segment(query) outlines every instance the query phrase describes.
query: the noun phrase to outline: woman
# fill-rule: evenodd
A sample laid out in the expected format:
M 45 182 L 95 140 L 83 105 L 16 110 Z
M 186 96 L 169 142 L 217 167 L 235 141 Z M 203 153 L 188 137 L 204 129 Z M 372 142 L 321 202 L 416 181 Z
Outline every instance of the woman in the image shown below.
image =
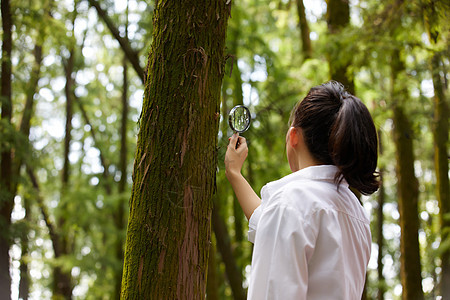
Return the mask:
M 244 212 L 249 221 L 248 240 L 254 243 L 248 299 L 361 299 L 371 247 L 371 239 L 369 221 L 359 201 L 351 191 L 349 186 L 366 195 L 376 192 L 379 185 L 376 174 L 377 156 L 377 139 L 376 130 L 369 112 L 360 100 L 347 92 L 340 83 L 333 81 L 311 88 L 307 95 L 293 110 L 289 129 L 286 135 L 286 154 L 292 173 L 276 181 L 266 184 L 261 191 L 261 200 L 241 174 L 242 165 L 247 156 L 248 148 L 244 138 L 234 134 L 230 139 L 225 159 L 226 175 L 234 190 Z

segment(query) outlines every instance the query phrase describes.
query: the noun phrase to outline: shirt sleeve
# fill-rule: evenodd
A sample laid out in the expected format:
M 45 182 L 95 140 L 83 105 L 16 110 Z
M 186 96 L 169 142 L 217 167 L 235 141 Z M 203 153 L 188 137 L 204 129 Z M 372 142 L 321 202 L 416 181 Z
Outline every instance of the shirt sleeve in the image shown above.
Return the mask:
M 254 211 L 251 216 L 249 220 L 248 240 L 249 241 L 253 243 L 255 242 L 255 237 L 256 233 L 257 225 L 259 221 L 262 209 L 262 205 L 259 205 Z
M 301 219 L 299 215 L 294 209 L 289 207 L 276 205 L 277 206 L 268 207 L 261 212 L 255 237 L 255 243 L 253 255 L 248 299 L 306 299 L 308 283 L 308 261 L 312 255 L 314 248 L 315 240 L 315 236 L 309 223 Z

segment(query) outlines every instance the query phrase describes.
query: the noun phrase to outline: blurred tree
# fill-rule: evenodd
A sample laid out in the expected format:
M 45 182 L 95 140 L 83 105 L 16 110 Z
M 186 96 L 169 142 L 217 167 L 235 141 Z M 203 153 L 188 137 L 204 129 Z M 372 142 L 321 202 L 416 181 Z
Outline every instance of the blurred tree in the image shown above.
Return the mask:
M 12 159 L 12 155 L 14 131 L 11 123 L 12 113 L 11 81 L 12 77 L 12 31 L 13 23 L 10 4 L 10 0 L 1 0 L 1 11 L 3 35 L 2 40 L 1 75 L 0 97 L 1 105 L 1 119 L 0 128 L 2 135 L 0 152 L 0 225 L 2 229 L 0 232 L 0 294 L 9 297 L 10 293 L 11 280 L 9 269 L 9 260 L 10 262 L 9 250 L 11 243 L 10 231 L 11 221 L 11 214 L 14 202 L 13 181 L 12 173 L 13 169 Z
M 446 292 L 446 255 L 449 243 L 446 214 L 445 165 L 434 165 L 434 159 L 447 165 L 448 135 L 446 109 L 437 109 L 448 103 L 448 1 L 423 0 L 403 1 L 364 0 L 338 4 L 349 8 L 348 22 L 332 33 L 325 12 L 325 1 L 242 0 L 234 5 L 228 27 L 222 96 L 222 123 L 218 140 L 217 206 L 223 231 L 228 243 L 222 238 L 216 242 L 216 257 L 210 256 L 208 271 L 215 275 L 217 284 L 209 284 L 207 296 L 228 299 L 245 290 L 250 275 L 251 244 L 245 241 L 246 223 L 238 206 L 233 206 L 233 194 L 223 173 L 223 159 L 228 137 L 226 117 L 233 102 L 248 104 L 254 117 L 250 130 L 244 134 L 249 142 L 249 155 L 244 169 L 257 192 L 267 182 L 281 177 L 289 172 L 285 159 L 284 133 L 291 108 L 313 86 L 330 79 L 329 68 L 346 66 L 347 70 L 339 75 L 351 75 L 359 97 L 367 103 L 374 103 L 371 109 L 384 140 L 379 167 L 384 180 L 381 192 L 363 200 L 364 205 L 372 209 L 372 228 L 374 243 L 378 244 L 378 267 L 373 260 L 369 268 L 367 284 L 367 299 L 375 299 L 384 292 L 385 298 L 397 300 L 401 297 L 400 230 L 396 190 L 401 187 L 395 168 L 397 150 L 393 138 L 393 107 L 399 103 L 409 122 L 409 137 L 413 140 L 414 170 L 417 181 L 419 244 L 424 299 L 433 299 Z M 128 0 L 128 12 L 124 1 L 101 0 L 78 1 L 76 23 L 72 22 L 74 1 L 57 1 L 48 15 L 49 0 L 14 0 L 10 9 L 13 20 L 11 62 L 11 121 L 1 120 L 0 153 L 11 150 L 11 222 L 6 231 L 9 237 L 9 261 L 9 270 L 16 275 L 22 269 L 20 283 L 12 276 L 11 297 L 17 297 L 19 291 L 25 298 L 26 266 L 30 269 L 29 298 L 52 298 L 53 269 L 56 265 L 71 276 L 72 297 L 79 299 L 116 299 L 122 265 L 120 250 L 125 236 L 124 224 L 127 214 L 131 163 L 135 145 L 131 138 L 136 135 L 145 77 L 144 58 L 152 39 L 154 1 Z M 152 129 L 158 137 L 150 141 L 153 146 L 165 144 L 164 160 L 172 162 L 171 174 L 161 173 L 161 182 L 167 181 L 161 199 L 171 199 L 173 214 L 184 209 L 174 200 L 184 195 L 183 187 L 191 181 L 176 183 L 187 171 L 179 166 L 180 157 L 172 155 L 178 146 L 172 141 L 160 142 L 167 137 L 161 131 L 173 132 L 173 128 L 187 119 L 168 112 L 170 107 L 187 105 L 185 100 L 197 86 L 185 92 L 187 79 L 196 76 L 199 84 L 200 63 L 193 74 L 188 71 L 178 94 L 164 92 L 166 102 L 154 100 L 159 109 L 159 120 L 165 119 L 166 128 Z M 62 175 L 64 166 L 64 123 L 66 119 L 65 70 L 71 48 L 75 49 L 73 73 L 72 114 L 67 189 L 62 197 Z M 183 71 L 204 55 L 199 51 L 188 51 L 180 64 L 174 64 L 169 52 L 175 46 L 168 40 L 154 58 L 162 62 L 154 65 L 165 67 L 152 72 L 169 81 L 170 68 L 177 67 Z M 395 80 L 400 101 L 389 102 L 394 97 L 390 79 L 392 71 L 390 55 L 394 49 L 399 49 L 403 68 Z M 305 61 L 304 42 L 298 42 L 307 30 L 299 30 L 305 9 L 314 54 Z M 176 234 L 168 235 L 152 226 L 153 242 L 182 240 L 185 227 L 180 225 Z M 155 33 L 173 37 L 177 34 L 169 23 L 156 29 Z M 63 235 L 69 237 L 71 248 L 62 256 L 59 243 Z M 147 171 L 149 150 L 141 164 L 141 174 Z M 205 24 L 192 17 L 196 30 L 201 33 Z M 148 168 L 142 188 L 147 187 L 153 165 Z M 192 107 L 191 119 L 201 120 L 200 113 Z M 162 201 L 152 207 L 151 214 L 164 206 Z M 141 123 L 150 116 L 148 108 L 142 115 Z M 22 163 L 33 176 L 19 170 Z M 186 154 L 196 148 L 187 142 Z M 57 226 L 59 218 L 65 219 L 64 227 Z M 328 12 L 337 11 L 330 0 Z M 154 151 L 153 162 L 163 157 Z M 233 268 L 241 277 L 228 274 Z M 37 64 L 39 49 L 41 57 L 40 69 Z M 2 26 L 2 39 L 8 36 Z M 200 49 L 196 43 L 188 49 Z M 2 70 L 2 81 L 8 77 Z M 9 61 L 2 53 L 2 62 Z M 189 163 L 185 153 L 184 166 Z M 183 130 L 177 138 L 183 140 Z M 162 221 L 161 228 L 168 225 Z M 136 269 L 139 274 L 139 259 Z
M 190 1 L 168 2 L 163 1 L 156 4 L 154 19 L 154 39 L 148 61 L 148 75 L 139 131 L 129 218 L 122 285 L 122 299 L 160 298 L 201 299 L 205 296 L 206 276 L 210 235 L 211 199 L 215 184 L 215 174 L 217 166 L 217 137 L 219 117 L 220 88 L 224 70 L 224 54 L 225 36 L 231 1 L 212 1 L 201 6 L 195 5 Z
M 340 54 L 346 46 L 341 44 L 339 36 L 342 32 L 350 23 L 350 3 L 346 0 L 327 0 L 327 13 L 326 15 L 329 33 L 332 37 L 332 41 L 333 45 L 330 49 L 329 54 L 330 78 L 342 83 L 350 93 L 354 94 L 355 92 L 353 73 L 350 67 L 352 63 L 351 60 L 351 56 Z
M 242 285 L 243 280 L 242 276 L 242 272 L 239 267 L 234 256 L 232 251 L 231 240 L 227 230 L 226 224 L 221 217 L 217 207 L 214 207 L 212 214 L 212 224 L 215 235 L 216 236 L 217 246 L 221 254 L 222 259 L 225 265 L 226 275 L 232 291 L 233 299 L 246 299 L 246 293 L 243 288 Z
M 449 37 L 448 31 L 449 27 L 444 25 L 449 22 L 446 20 L 448 16 L 445 11 L 449 12 L 450 6 L 448 3 L 439 1 L 424 1 L 422 5 L 424 12 L 425 25 L 430 42 L 434 49 L 429 62 L 429 66 L 433 83 L 434 93 L 433 101 L 434 103 L 434 116 L 432 129 L 434 138 L 434 156 L 436 179 L 436 196 L 439 202 L 439 211 L 441 227 L 441 263 L 442 272 L 440 286 L 442 299 L 450 299 L 450 194 L 448 158 L 449 158 L 449 107 L 445 89 L 445 78 L 440 74 L 445 74 L 442 69 L 442 56 L 449 53 L 443 42 Z
M 128 60 L 129 60 L 142 82 L 145 83 L 146 74 L 145 74 L 144 70 L 140 65 L 138 54 L 138 52 L 134 50 L 131 46 L 127 36 L 123 37 L 120 35 L 119 31 L 112 21 L 109 17 L 106 11 L 101 8 L 100 3 L 95 0 L 89 0 L 90 5 L 94 7 L 113 35 L 119 43 L 122 49 L 125 53 Z
M 385 189 L 383 179 L 383 175 L 385 171 L 385 167 L 381 164 L 379 164 L 379 177 L 381 184 L 378 193 L 377 206 L 376 211 L 377 217 L 377 221 L 376 242 L 378 247 L 377 266 L 378 284 L 377 300 L 383 300 L 385 291 L 385 281 L 383 273 L 384 239 L 383 233 L 384 217 L 383 209 L 385 201 Z M 383 144 L 381 130 L 378 130 L 379 154 L 381 157 L 383 154 Z
M 125 193 L 127 184 L 127 161 L 128 163 L 127 154 L 128 150 L 127 143 L 127 131 L 128 113 L 129 109 L 128 104 L 128 84 L 129 86 L 128 77 L 128 61 L 125 55 L 123 61 L 123 75 L 122 100 L 122 109 L 120 135 L 121 135 L 120 142 L 120 156 L 119 160 L 120 178 L 118 185 L 118 192 L 121 196 Z M 124 230 L 126 225 L 125 220 L 125 208 L 126 202 L 124 197 L 121 197 L 118 202 L 118 206 L 114 218 L 116 227 L 121 234 Z M 116 244 L 116 257 L 119 261 L 123 261 L 124 253 L 124 237 L 119 233 Z M 115 293 L 115 299 L 120 299 L 121 287 L 123 268 L 120 268 L 116 274 Z M 127 21 L 125 26 L 126 38 L 128 37 L 128 1 L 127 3 Z
M 297 11 L 299 19 L 299 23 L 298 21 L 300 31 L 300 35 L 302 43 L 302 51 L 304 60 L 306 60 L 312 57 L 312 49 L 310 37 L 310 31 L 307 19 L 306 18 L 305 8 L 304 5 L 303 0 L 296 0 L 297 4 Z
M 405 300 L 416 300 L 423 299 L 420 253 L 418 237 L 419 224 L 418 213 L 418 182 L 414 170 L 413 136 L 414 136 L 411 124 L 406 114 L 404 106 L 408 97 L 402 74 L 405 70 L 404 64 L 401 60 L 400 51 L 396 50 L 392 55 L 392 95 L 393 109 L 394 139 L 396 150 L 396 168 L 398 184 L 397 188 L 398 194 L 398 203 L 400 216 L 401 236 L 401 264 L 402 298 Z
M 72 45 L 69 51 L 69 56 L 64 63 L 66 79 L 65 87 L 66 111 L 66 117 L 65 126 L 63 166 L 62 172 L 61 199 L 59 210 L 66 211 L 68 206 L 67 199 L 69 188 L 70 164 L 69 158 L 72 133 L 73 104 L 74 96 L 74 80 L 73 76 L 74 68 L 74 52 L 75 45 Z M 70 273 L 66 270 L 62 270 L 62 266 L 55 266 L 53 271 L 54 281 L 53 294 L 56 299 L 59 297 L 66 299 L 70 299 L 72 295 L 72 291 L 73 287 Z M 65 255 L 68 255 L 71 251 L 71 242 L 69 236 L 63 228 L 70 228 L 65 218 L 62 214 L 58 219 L 59 237 L 60 252 L 55 254 L 55 258 Z M 74 25 L 76 16 L 74 13 L 73 23 Z
M 31 79 L 30 82 L 26 97 L 26 101 L 20 126 L 19 132 L 27 139 L 29 138 L 31 118 L 34 111 L 34 98 L 38 88 L 38 83 L 40 76 L 40 72 L 42 60 L 42 48 L 41 43 L 41 39 L 36 45 L 34 49 L 34 54 L 35 62 L 33 66 Z M 29 280 L 29 269 L 26 260 L 22 259 L 20 266 L 20 274 L 19 297 L 25 300 L 28 299 L 29 287 L 30 287 Z M 28 235 L 26 231 L 21 237 L 21 247 L 22 251 L 21 256 L 25 258 L 28 254 Z M 30 206 L 31 198 L 24 196 L 25 219 L 30 219 L 31 209 L 31 204 Z M 23 155 L 19 155 L 17 161 L 15 175 L 19 176 L 23 161 Z M 17 192 L 17 186 L 13 189 Z M 27 144 L 27 150 L 29 148 Z
M 214 237 L 212 234 L 211 238 L 212 244 L 211 242 L 211 247 L 209 252 L 208 269 L 207 281 L 206 294 L 206 299 L 211 300 L 219 300 L 219 283 L 217 271 L 217 267 L 218 261 L 216 255 L 216 242 Z

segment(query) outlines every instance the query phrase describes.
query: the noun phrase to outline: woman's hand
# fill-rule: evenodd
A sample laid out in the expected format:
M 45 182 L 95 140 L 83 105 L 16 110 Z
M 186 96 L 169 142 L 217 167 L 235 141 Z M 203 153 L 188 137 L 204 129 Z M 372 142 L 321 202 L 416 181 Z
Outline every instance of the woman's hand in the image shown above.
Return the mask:
M 229 143 L 225 157 L 225 166 L 226 170 L 225 173 L 229 182 L 230 182 L 233 189 L 247 219 L 251 219 L 250 218 L 256 208 L 261 204 L 261 200 L 243 176 L 242 177 L 241 170 L 242 166 L 247 156 L 248 152 L 247 144 L 245 138 L 241 137 L 237 134 L 233 134 L 233 136 L 229 139 Z
M 228 145 L 225 157 L 225 169 L 226 169 L 225 173 L 229 181 L 235 176 L 240 174 L 243 164 L 247 156 L 248 152 L 246 140 L 244 137 L 240 137 L 238 133 L 234 133 L 229 139 L 229 145 Z

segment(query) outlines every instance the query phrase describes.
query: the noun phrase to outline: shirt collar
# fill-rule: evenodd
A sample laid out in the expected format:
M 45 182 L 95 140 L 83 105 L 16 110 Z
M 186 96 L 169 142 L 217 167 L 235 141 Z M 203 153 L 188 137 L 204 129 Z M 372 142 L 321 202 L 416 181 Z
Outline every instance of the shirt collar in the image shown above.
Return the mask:
M 270 193 L 275 191 L 287 184 L 291 182 L 303 179 L 317 180 L 321 180 L 325 181 L 334 182 L 336 173 L 340 170 L 336 166 L 332 165 L 318 165 L 316 166 L 311 166 L 300 170 L 290 174 L 278 180 L 266 184 L 265 188 L 270 190 Z M 348 187 L 348 183 L 343 179 L 341 183 Z

